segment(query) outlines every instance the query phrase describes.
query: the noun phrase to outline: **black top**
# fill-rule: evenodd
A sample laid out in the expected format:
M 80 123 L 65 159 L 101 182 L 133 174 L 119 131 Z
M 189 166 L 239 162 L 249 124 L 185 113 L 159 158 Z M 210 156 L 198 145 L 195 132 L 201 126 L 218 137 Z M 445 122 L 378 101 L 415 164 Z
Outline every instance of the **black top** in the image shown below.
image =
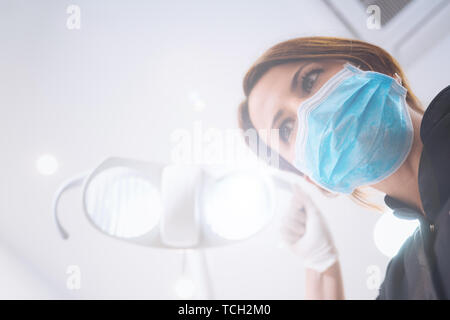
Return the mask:
M 397 254 L 388 264 L 385 279 L 380 288 L 377 299 L 450 299 L 450 85 L 439 93 L 430 104 L 423 117 L 420 130 L 420 136 L 423 143 L 423 150 L 420 158 L 418 179 L 420 195 L 424 210 L 425 216 L 402 202 L 389 196 L 385 196 L 385 203 L 393 210 L 396 216 L 406 219 L 418 219 L 421 223 L 413 235 L 407 239 Z

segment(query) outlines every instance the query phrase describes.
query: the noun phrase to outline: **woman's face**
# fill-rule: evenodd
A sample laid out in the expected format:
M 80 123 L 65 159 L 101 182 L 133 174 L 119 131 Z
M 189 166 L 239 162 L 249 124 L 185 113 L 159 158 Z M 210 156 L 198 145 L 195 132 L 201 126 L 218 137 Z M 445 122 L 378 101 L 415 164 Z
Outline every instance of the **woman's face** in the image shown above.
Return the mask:
M 257 130 L 264 130 L 279 129 L 279 142 L 275 145 L 271 145 L 271 141 L 264 135 L 261 136 L 265 143 L 275 150 L 284 158 L 292 164 L 294 160 L 295 150 L 295 142 L 298 125 L 297 118 L 297 110 L 301 103 L 315 94 L 322 85 L 335 74 L 343 68 L 344 60 L 321 60 L 317 61 L 309 60 L 297 62 L 283 64 L 273 67 L 266 72 L 256 84 L 250 93 L 248 101 L 250 119 Z

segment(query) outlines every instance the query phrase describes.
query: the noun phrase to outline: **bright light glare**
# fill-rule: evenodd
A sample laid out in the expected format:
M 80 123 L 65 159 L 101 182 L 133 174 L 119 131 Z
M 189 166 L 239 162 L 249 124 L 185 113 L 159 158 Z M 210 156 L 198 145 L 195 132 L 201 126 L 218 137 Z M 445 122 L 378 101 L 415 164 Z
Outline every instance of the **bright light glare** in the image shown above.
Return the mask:
M 155 227 L 158 222 L 162 212 L 161 196 L 155 186 L 138 173 L 128 168 L 120 167 L 104 170 L 94 178 L 89 185 L 86 191 L 86 209 L 92 221 L 102 230 L 111 235 L 127 238 L 140 236 L 148 232 Z
M 55 157 L 49 154 L 44 154 L 46 155 L 41 155 L 36 161 L 36 167 L 39 173 L 43 175 L 51 175 L 55 173 L 58 169 L 59 165 L 58 166 L 58 162 Z
M 394 214 L 389 212 L 381 215 L 374 228 L 374 241 L 378 249 L 385 255 L 390 258 L 395 256 L 407 238 L 413 234 L 420 223 L 416 220 L 406 220 L 395 217 Z
M 266 225 L 272 216 L 272 194 L 267 181 L 256 175 L 242 173 L 227 176 L 216 182 L 217 183 L 205 190 L 204 201 L 204 212 L 206 222 L 216 234 L 226 239 L 233 240 L 238 240 L 247 238 L 256 233 Z
M 202 100 L 197 92 L 193 91 L 189 93 L 189 99 L 195 111 L 201 111 L 206 107 L 206 103 Z
M 187 299 L 192 298 L 196 290 L 196 288 L 195 284 L 192 279 L 191 279 L 186 276 L 181 276 L 178 280 L 175 285 L 175 292 L 178 297 L 182 299 Z

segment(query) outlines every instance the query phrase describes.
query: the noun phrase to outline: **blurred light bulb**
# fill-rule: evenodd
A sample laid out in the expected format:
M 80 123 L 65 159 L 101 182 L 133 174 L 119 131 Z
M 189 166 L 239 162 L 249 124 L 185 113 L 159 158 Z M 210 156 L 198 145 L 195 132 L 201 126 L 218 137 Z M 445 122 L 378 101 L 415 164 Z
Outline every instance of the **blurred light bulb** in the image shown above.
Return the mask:
M 190 278 L 186 276 L 181 276 L 178 280 L 175 285 L 175 292 L 178 297 L 182 299 L 187 299 L 192 298 L 196 290 L 196 287 L 194 282 Z
M 230 240 L 238 240 L 248 238 L 266 226 L 272 215 L 272 199 L 271 191 L 267 182 L 261 176 L 245 173 L 235 174 L 223 178 L 207 189 L 204 198 L 204 210 L 206 223 L 210 226 L 212 231 L 224 238 Z
M 195 111 L 201 111 L 206 108 L 206 103 L 200 97 L 198 93 L 194 91 L 191 91 L 189 95 L 189 99 Z
M 58 169 L 59 166 L 57 161 L 55 157 L 49 154 L 44 154 L 46 155 L 41 155 L 36 161 L 36 167 L 39 173 L 43 175 L 51 175 L 55 173 Z
M 376 247 L 386 256 L 391 258 L 395 256 L 407 238 L 413 234 L 420 223 L 416 220 L 405 220 L 396 217 L 392 212 L 382 214 L 382 215 L 375 224 L 373 236 Z

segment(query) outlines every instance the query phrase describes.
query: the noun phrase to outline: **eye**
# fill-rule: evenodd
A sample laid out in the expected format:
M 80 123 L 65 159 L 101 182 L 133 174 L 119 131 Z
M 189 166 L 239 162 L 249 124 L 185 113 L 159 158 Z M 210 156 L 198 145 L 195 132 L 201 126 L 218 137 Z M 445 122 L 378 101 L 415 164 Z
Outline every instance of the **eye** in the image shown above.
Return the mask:
M 310 93 L 311 93 L 313 87 L 316 82 L 319 75 L 323 70 L 321 69 L 314 69 L 309 72 L 304 76 L 302 78 L 302 86 L 303 90 L 309 94 Z
M 294 128 L 295 121 L 292 119 L 285 119 L 281 124 L 279 128 L 279 134 L 280 138 L 283 142 L 288 143 L 290 136 Z

